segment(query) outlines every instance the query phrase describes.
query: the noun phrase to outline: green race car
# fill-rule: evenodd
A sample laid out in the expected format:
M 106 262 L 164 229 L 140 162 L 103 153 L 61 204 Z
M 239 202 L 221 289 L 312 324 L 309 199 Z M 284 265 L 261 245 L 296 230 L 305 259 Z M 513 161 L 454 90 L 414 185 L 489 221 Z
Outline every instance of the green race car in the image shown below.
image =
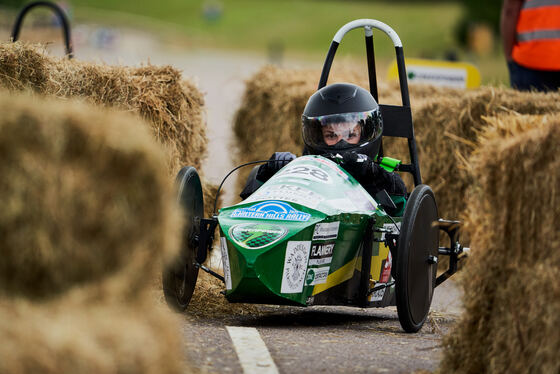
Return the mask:
M 179 200 L 184 209 L 186 221 L 181 257 L 163 271 L 163 288 L 168 305 L 181 311 L 187 307 L 195 287 L 198 270 L 203 269 L 224 281 L 226 299 L 231 302 L 305 306 L 318 305 L 339 305 L 362 307 L 381 307 L 396 305 L 402 328 L 408 332 L 416 332 L 422 327 L 429 311 L 434 288 L 456 272 L 459 261 L 465 257 L 463 247 L 458 243 L 459 222 L 439 219 L 435 197 L 430 187 L 421 183 L 420 171 L 417 159 L 402 46 L 396 33 L 388 26 L 378 21 L 365 19 L 351 22 L 337 31 L 326 59 L 318 88 L 325 87 L 337 47 L 345 33 L 356 28 L 365 29 L 371 92 L 377 101 L 372 27 L 388 34 L 395 46 L 399 71 L 403 106 L 381 105 L 384 125 L 383 136 L 403 137 L 408 140 L 411 164 L 403 164 L 380 153 L 377 162 L 386 169 L 412 173 L 415 187 L 409 195 L 402 215 L 390 216 L 386 212 L 395 210 L 395 202 L 384 192 L 373 197 L 333 159 L 319 156 L 303 156 L 292 161 L 241 203 L 220 209 L 219 214 L 203 219 L 203 197 L 198 173 L 191 167 L 184 167 L 177 177 Z M 224 277 L 203 266 L 214 238 L 214 230 L 219 227 Z M 449 269 L 441 275 L 436 274 L 440 256 L 450 256 Z M 439 231 L 447 232 L 450 242 L 449 247 L 439 247 Z

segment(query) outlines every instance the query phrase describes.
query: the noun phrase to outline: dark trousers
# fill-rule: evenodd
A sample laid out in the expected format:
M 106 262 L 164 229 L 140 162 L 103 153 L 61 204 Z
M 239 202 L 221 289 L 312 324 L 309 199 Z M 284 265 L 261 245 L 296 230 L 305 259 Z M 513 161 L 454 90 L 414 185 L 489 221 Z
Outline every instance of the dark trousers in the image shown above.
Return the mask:
M 516 89 L 526 91 L 533 89 L 540 91 L 550 91 L 560 89 L 560 71 L 547 71 L 530 69 L 522 66 L 512 61 L 508 63 L 508 70 L 509 68 L 511 86 Z

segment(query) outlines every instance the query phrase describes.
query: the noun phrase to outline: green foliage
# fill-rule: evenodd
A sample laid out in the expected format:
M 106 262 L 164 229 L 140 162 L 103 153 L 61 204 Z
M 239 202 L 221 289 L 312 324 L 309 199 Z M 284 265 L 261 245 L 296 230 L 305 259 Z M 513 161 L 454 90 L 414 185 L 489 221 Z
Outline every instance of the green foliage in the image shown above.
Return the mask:
M 403 42 L 407 56 L 440 57 L 444 51 L 455 46 L 453 30 L 462 13 L 461 5 L 456 1 L 444 3 L 404 2 L 395 3 L 372 1 L 334 1 L 300 0 L 267 1 L 257 0 L 189 0 L 136 1 L 132 0 L 74 0 L 75 16 L 82 14 L 93 15 L 106 21 L 108 12 L 102 13 L 95 9 L 123 12 L 117 23 L 127 22 L 144 27 L 150 18 L 169 25 L 176 25 L 192 46 L 213 47 L 266 51 L 272 44 L 283 45 L 285 53 L 324 54 L 337 29 L 349 21 L 360 18 L 374 18 L 387 23 L 396 30 Z M 363 33 L 352 32 L 344 41 L 339 54 L 364 55 Z M 393 56 L 394 50 L 389 39 L 376 32 L 376 56 Z M 207 3 L 221 4 L 221 14 L 210 19 L 204 15 Z
M 480 0 L 460 0 L 463 4 L 465 11 L 464 15 L 460 22 L 458 23 L 455 31 L 456 37 L 460 44 L 462 45 L 466 44 L 468 29 L 470 25 L 478 23 L 484 23 L 491 27 L 495 34 L 499 35 L 500 16 L 502 1 L 492 0 L 494 1 Z
M 24 4 L 28 2 L 28 0 L 0 0 L 0 7 L 5 7 L 17 9 L 21 8 Z

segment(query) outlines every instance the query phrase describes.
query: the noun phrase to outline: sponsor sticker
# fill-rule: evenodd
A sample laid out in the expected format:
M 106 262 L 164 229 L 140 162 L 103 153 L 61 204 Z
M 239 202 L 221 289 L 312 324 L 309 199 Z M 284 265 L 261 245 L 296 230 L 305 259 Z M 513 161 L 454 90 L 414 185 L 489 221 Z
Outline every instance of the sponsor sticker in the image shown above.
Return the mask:
M 392 234 L 399 234 L 401 225 L 401 222 L 396 222 L 396 224 L 394 223 L 387 223 L 383 225 L 383 229 L 388 231 Z M 385 240 L 385 231 L 381 236 L 381 240 Z
M 281 200 L 299 204 L 314 209 L 325 199 L 321 195 L 307 188 L 299 186 L 284 184 L 278 185 L 266 185 L 262 187 L 250 196 L 245 202 L 261 201 L 266 200 Z
M 321 223 L 316 224 L 314 230 L 312 240 L 329 240 L 336 239 L 338 236 L 339 227 L 340 221 L 335 222 Z
M 328 242 L 330 243 L 313 244 L 311 248 L 311 252 L 309 262 L 309 266 L 314 266 L 321 265 L 330 264 L 332 260 L 333 251 L 335 246 L 335 242 Z
M 306 285 L 310 285 L 323 284 L 327 282 L 327 279 L 330 267 L 320 267 L 318 268 L 309 268 L 307 271 L 306 279 L 305 281 Z
M 386 289 L 385 287 L 382 288 L 377 290 L 372 293 L 370 297 L 370 301 L 380 301 L 382 300 L 385 293 Z M 384 285 L 381 283 L 377 283 L 376 286 L 379 285 Z
M 222 260 L 225 282 L 227 291 L 232 289 L 231 275 L 229 258 L 227 246 L 227 240 L 224 236 L 220 238 L 221 244 L 221 248 Z
M 278 177 L 288 176 L 297 177 L 318 182 L 328 184 L 332 184 L 332 179 L 328 173 L 322 169 L 314 165 L 308 164 L 303 164 L 299 163 L 292 166 L 288 165 L 277 174 Z
M 304 222 L 308 221 L 311 216 L 309 213 L 302 212 L 295 209 L 288 204 L 280 201 L 264 201 L 266 202 L 259 203 L 249 207 L 241 208 L 234 210 L 231 215 L 232 218 L 251 218 L 267 220 L 276 220 L 293 221 Z
M 228 233 L 230 237 L 235 243 L 244 248 L 251 249 L 259 249 L 273 244 L 279 241 L 288 233 L 287 229 L 281 226 L 263 223 L 247 223 L 243 224 L 235 225 L 230 228 Z
M 306 272 L 309 255 L 311 244 L 309 241 L 288 241 L 286 248 L 286 252 L 281 285 L 281 293 L 302 293 L 304 283 L 306 276 Z
M 392 258 L 391 252 L 389 250 L 386 260 L 384 261 L 383 268 L 381 273 L 379 282 L 383 283 L 387 283 L 390 279 L 391 278 Z

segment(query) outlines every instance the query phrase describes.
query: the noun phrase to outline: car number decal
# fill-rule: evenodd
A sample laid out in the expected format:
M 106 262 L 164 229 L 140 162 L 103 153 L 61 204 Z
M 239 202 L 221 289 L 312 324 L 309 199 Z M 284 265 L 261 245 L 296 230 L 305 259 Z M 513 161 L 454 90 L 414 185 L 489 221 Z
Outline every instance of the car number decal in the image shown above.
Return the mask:
M 289 166 L 279 172 L 278 176 L 297 176 L 306 179 L 313 180 L 319 182 L 328 184 L 332 184 L 332 180 L 330 176 L 327 172 L 320 168 L 316 166 L 308 164 Z

